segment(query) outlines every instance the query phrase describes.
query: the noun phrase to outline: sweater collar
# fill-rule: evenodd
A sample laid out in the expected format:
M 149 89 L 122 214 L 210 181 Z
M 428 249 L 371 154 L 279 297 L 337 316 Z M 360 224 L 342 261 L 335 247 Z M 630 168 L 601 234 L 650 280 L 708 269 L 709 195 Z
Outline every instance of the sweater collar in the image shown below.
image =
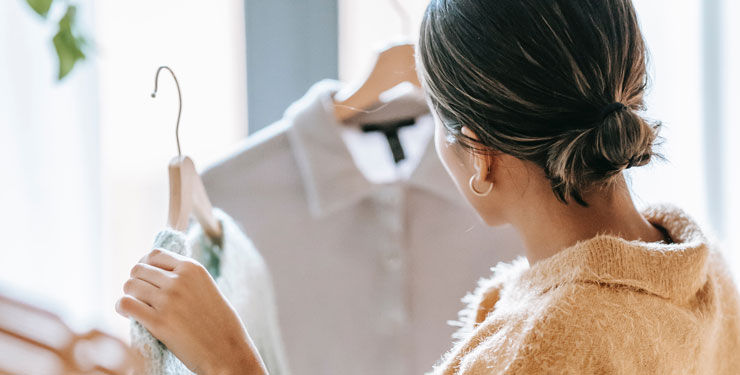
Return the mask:
M 691 298 L 706 281 L 706 268 L 709 251 L 707 240 L 697 224 L 683 210 L 671 205 L 657 205 L 648 207 L 641 212 L 649 222 L 664 227 L 674 242 L 669 244 L 638 241 L 629 241 L 615 236 L 603 234 L 580 242 L 548 258 L 538 262 L 521 273 L 521 281 L 536 289 L 545 291 L 569 282 L 581 282 L 618 285 L 652 294 L 664 298 L 684 302 Z

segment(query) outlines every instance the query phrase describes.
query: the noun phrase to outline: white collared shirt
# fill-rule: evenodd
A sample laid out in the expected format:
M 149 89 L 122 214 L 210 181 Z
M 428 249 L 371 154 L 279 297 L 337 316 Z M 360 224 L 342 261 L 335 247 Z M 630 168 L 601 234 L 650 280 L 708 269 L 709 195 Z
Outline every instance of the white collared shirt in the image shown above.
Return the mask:
M 207 168 L 202 175 L 211 200 L 240 222 L 266 261 L 273 275 L 281 327 L 291 369 L 298 375 L 354 374 L 419 374 L 427 371 L 451 345 L 454 328 L 446 324 L 463 306 L 460 300 L 498 261 L 510 261 L 522 252 L 522 244 L 512 228 L 489 228 L 483 224 L 457 190 L 434 151 L 432 115 L 418 116 L 416 125 L 398 131 L 408 157 L 391 173 L 385 173 L 394 168 L 385 139 L 378 134 L 362 134 L 334 120 L 332 95 L 342 87 L 338 81 L 326 80 L 319 82 L 287 110 L 283 119 L 252 135 L 221 160 Z

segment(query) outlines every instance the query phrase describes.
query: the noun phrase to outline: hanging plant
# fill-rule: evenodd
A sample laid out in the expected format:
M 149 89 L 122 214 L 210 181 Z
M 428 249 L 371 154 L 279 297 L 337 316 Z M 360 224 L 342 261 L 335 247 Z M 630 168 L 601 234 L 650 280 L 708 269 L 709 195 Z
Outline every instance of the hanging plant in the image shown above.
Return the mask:
M 87 45 L 85 39 L 78 33 L 76 25 L 76 6 L 71 4 L 66 4 L 66 9 L 63 16 L 57 21 L 58 27 L 57 31 L 53 38 L 53 42 L 58 59 L 58 80 L 61 80 L 69 74 L 78 62 L 86 58 L 84 51 Z M 25 0 L 28 4 L 39 16 L 48 21 L 51 7 L 54 0 Z

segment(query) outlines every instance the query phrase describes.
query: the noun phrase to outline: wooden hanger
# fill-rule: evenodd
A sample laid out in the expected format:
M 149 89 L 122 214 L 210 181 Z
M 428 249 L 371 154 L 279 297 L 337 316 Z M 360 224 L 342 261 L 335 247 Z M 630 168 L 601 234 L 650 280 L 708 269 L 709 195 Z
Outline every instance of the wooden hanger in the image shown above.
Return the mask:
M 338 122 L 345 122 L 354 116 L 368 110 L 378 103 L 380 95 L 384 92 L 404 82 L 409 82 L 417 87 L 421 87 L 415 66 L 414 51 L 414 45 L 409 42 L 392 46 L 380 52 L 370 73 L 363 83 L 355 91 L 345 92 L 341 91 L 334 95 L 334 111 Z
M 220 223 L 213 215 L 213 208 L 201 179 L 191 158 L 181 154 L 179 135 L 179 127 L 182 105 L 182 98 L 179 83 L 173 71 L 168 66 L 160 66 L 157 71 L 155 78 L 155 87 L 151 97 L 156 97 L 159 73 L 164 69 L 170 72 L 174 79 L 178 90 L 179 106 L 176 130 L 176 138 L 178 150 L 178 155 L 171 160 L 168 167 L 170 188 L 169 203 L 168 225 L 175 230 L 183 231 L 187 230 L 190 215 L 193 213 L 207 235 L 213 239 L 220 239 L 222 235 L 222 229 Z
M 379 101 L 380 94 L 404 82 L 409 82 L 418 88 L 421 88 L 416 69 L 414 43 L 404 43 L 393 44 L 380 52 L 377 56 L 370 73 L 362 84 L 355 90 L 337 92 L 334 97 L 335 116 L 339 122 L 346 122 L 356 115 L 366 112 L 375 106 Z M 390 4 L 400 18 L 402 29 L 402 35 L 407 38 L 411 24 L 409 16 L 399 0 L 390 0 Z

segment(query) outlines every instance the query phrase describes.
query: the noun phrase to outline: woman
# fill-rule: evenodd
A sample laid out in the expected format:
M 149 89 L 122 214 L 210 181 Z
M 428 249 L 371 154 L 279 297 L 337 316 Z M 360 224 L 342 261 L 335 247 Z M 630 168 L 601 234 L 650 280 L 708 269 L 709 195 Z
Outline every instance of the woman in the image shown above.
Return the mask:
M 513 224 L 525 241 L 527 258 L 496 266 L 492 278 L 482 279 L 476 291 L 465 298 L 470 305 L 463 310 L 456 343 L 433 368 L 438 374 L 675 374 L 740 374 L 740 329 L 738 293 L 717 250 L 713 249 L 695 222 L 674 206 L 652 206 L 641 213 L 635 208 L 622 173 L 625 169 L 645 165 L 653 158 L 659 127 L 639 116 L 647 83 L 645 46 L 631 0 L 431 0 L 423 19 L 417 53 L 420 75 L 437 123 L 435 142 L 440 159 L 466 199 L 488 225 Z M 191 260 L 156 249 L 135 266 L 117 307 L 120 313 L 140 321 L 194 371 L 206 374 L 260 374 L 265 372 L 245 330 L 204 269 Z

